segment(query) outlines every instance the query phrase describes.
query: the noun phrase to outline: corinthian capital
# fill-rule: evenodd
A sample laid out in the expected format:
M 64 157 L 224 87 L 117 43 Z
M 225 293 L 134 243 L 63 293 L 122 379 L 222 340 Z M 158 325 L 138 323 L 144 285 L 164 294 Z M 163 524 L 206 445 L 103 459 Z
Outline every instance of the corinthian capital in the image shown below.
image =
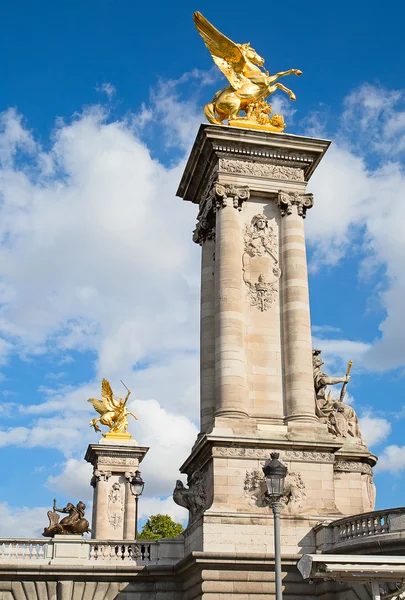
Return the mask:
M 227 206 L 229 201 L 232 201 L 233 207 L 239 210 L 241 210 L 243 202 L 249 199 L 250 195 L 250 191 L 247 186 L 239 187 L 232 185 L 224 185 L 217 183 L 214 186 L 214 192 L 216 200 L 215 205 L 217 209 Z
M 280 208 L 281 216 L 284 216 L 292 214 L 292 208 L 294 205 L 297 207 L 297 211 L 298 215 L 304 218 L 306 217 L 306 211 L 312 207 L 314 203 L 313 194 L 301 194 L 298 192 L 288 192 L 283 190 L 279 190 L 277 198 L 277 204 Z

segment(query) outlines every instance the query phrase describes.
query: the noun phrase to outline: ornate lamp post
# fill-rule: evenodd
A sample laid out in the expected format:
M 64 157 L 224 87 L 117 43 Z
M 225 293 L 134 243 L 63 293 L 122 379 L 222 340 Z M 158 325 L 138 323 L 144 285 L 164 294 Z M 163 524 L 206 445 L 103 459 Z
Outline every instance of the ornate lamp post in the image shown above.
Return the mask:
M 274 519 L 274 538 L 275 560 L 276 597 L 276 600 L 282 600 L 282 579 L 281 562 L 280 539 L 280 518 L 281 500 L 283 495 L 285 478 L 287 473 L 287 467 L 282 464 L 278 459 L 280 454 L 274 451 L 271 455 L 271 461 L 266 461 L 263 470 L 266 479 L 267 489 L 267 499 L 272 508 Z
M 145 484 L 141 477 L 141 473 L 138 469 L 133 476 L 130 481 L 130 487 L 132 495 L 135 497 L 135 541 L 138 536 L 138 504 L 139 498 L 142 494 L 144 489 Z

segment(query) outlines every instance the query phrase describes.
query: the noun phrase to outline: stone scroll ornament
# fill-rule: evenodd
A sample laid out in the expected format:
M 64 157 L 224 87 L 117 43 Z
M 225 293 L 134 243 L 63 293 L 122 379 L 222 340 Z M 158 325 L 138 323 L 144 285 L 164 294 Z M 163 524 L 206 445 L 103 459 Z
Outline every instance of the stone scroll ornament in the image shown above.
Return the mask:
M 279 289 L 278 281 L 281 275 L 281 271 L 278 265 L 277 250 L 277 239 L 276 234 L 268 218 L 263 214 L 258 214 L 253 217 L 250 225 L 245 226 L 244 241 L 243 268 L 243 273 L 244 281 L 248 289 L 248 296 L 251 306 L 257 307 L 262 312 L 268 310 L 274 302 L 277 296 Z M 257 258 L 268 257 L 273 261 L 273 266 L 271 270 L 271 275 L 261 273 L 256 281 L 249 280 L 246 276 L 246 268 L 248 256 L 252 262 Z
M 58 509 L 56 506 L 56 499 L 54 499 L 53 511 L 48 511 L 49 526 L 44 529 L 43 536 L 52 538 L 56 535 L 82 535 L 85 533 L 90 532 L 89 523 L 84 517 L 86 506 L 83 502 L 79 501 L 76 506 L 70 502 L 64 508 Z M 64 513 L 68 515 L 61 520 L 59 521 L 60 517 L 57 513 Z

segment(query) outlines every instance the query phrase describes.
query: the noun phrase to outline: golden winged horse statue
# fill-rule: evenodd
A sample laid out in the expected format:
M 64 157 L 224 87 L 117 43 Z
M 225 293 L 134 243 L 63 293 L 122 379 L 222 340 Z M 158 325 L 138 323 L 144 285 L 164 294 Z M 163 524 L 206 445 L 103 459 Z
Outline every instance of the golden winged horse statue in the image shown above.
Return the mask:
M 228 80 L 230 85 L 218 91 L 211 102 L 205 105 L 204 113 L 209 123 L 222 124 L 226 118 L 229 125 L 243 127 L 251 127 L 273 131 L 283 131 L 285 127 L 283 115 L 274 115 L 270 118 L 271 106 L 264 100 L 278 89 L 282 90 L 288 94 L 291 100 L 296 100 L 295 94 L 291 90 L 280 83 L 276 83 L 279 78 L 291 74 L 302 75 L 302 71 L 295 69 L 279 72 L 274 75 L 269 75 L 268 70 L 262 70 L 264 61 L 249 44 L 236 44 L 220 32 L 199 12 L 195 12 L 193 17 L 196 28 L 203 39 L 215 63 Z M 245 111 L 246 117 L 239 116 L 239 110 Z
M 131 392 L 129 389 L 125 399 L 115 397 L 112 390 L 109 382 L 103 378 L 101 391 L 102 401 L 94 398 L 89 398 L 88 401 L 92 404 L 94 408 L 101 416 L 90 420 L 90 426 L 94 427 L 95 431 L 101 431 L 97 424 L 99 423 L 109 427 L 109 434 L 126 434 L 128 425 L 127 415 L 132 415 L 136 420 L 137 418 L 132 412 L 128 411 L 126 405 Z

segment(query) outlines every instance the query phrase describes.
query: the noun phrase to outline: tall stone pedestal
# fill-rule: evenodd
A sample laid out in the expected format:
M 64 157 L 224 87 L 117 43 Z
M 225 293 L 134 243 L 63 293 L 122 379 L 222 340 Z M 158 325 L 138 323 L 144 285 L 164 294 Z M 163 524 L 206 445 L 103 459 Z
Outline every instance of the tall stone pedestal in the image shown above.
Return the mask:
M 135 536 L 135 500 L 131 492 L 129 482 L 138 468 L 149 448 L 139 446 L 134 439 L 116 440 L 112 438 L 102 438 L 99 444 L 90 444 L 85 455 L 85 460 L 93 465 L 93 475 L 90 483 L 94 487 L 93 500 L 92 529 L 92 537 L 101 540 L 133 540 Z
M 265 556 L 273 552 L 273 521 L 271 509 L 266 503 L 262 466 L 275 449 L 288 468 L 281 527 L 282 553 L 286 560 L 301 553 L 315 551 L 314 525 L 320 521 L 374 509 L 374 486 L 372 482 L 372 468 L 376 460 L 359 437 L 354 437 L 343 431 L 333 434 L 331 426 L 316 407 L 315 396 L 304 219 L 314 203 L 313 196 L 306 191 L 307 183 L 329 146 L 328 141 L 297 136 L 212 125 L 201 125 L 178 190 L 179 197 L 199 205 L 194 241 L 202 246 L 201 295 L 201 430 L 193 450 L 180 470 L 188 475 L 189 490 L 175 489 L 174 499 L 190 509 L 190 521 L 186 533 L 186 554 L 198 553 L 221 554 Z M 232 594 L 221 595 L 221 586 L 211 582 L 209 590 L 217 598 L 234 598 Z M 189 598 L 204 598 L 204 594 L 197 594 Z M 254 591 L 245 585 L 248 594 Z

